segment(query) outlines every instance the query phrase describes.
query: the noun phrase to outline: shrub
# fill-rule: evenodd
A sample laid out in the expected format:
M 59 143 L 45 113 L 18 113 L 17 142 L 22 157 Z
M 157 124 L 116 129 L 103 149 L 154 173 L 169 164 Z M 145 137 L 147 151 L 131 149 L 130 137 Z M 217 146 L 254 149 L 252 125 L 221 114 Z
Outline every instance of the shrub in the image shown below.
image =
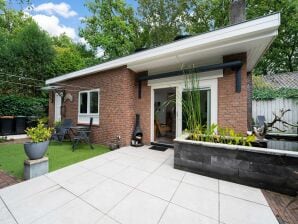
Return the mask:
M 41 117 L 46 115 L 47 113 L 48 99 L 40 98 L 28 97 L 9 95 L 11 96 L 0 96 L 0 115 L 5 116 L 3 115 L 18 116 L 36 116 Z
M 233 129 L 229 128 L 219 128 L 216 124 L 212 124 L 209 128 L 205 128 L 204 126 L 198 125 L 196 129 L 192 132 L 190 134 L 189 139 L 197 141 L 211 142 L 216 143 L 221 143 L 225 144 L 238 145 L 251 146 L 251 142 L 255 142 L 256 138 L 254 135 L 250 135 L 246 137 L 239 133 L 236 133 Z M 217 127 L 218 129 L 217 135 L 215 131 Z
M 51 128 L 47 128 L 43 122 L 42 119 L 39 119 L 37 127 L 29 128 L 27 128 L 26 133 L 32 140 L 32 142 L 36 143 L 41 142 L 45 142 L 43 141 L 49 140 L 52 134 L 53 129 Z

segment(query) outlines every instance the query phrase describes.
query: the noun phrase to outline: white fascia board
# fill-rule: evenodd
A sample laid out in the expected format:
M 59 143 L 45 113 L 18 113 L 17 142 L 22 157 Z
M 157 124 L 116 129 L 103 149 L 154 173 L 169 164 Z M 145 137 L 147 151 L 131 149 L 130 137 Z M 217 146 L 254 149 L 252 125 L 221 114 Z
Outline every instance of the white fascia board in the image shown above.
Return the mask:
M 50 79 L 46 80 L 46 84 L 52 84 L 90 74 L 107 70 L 123 66 L 135 65 L 142 62 L 167 56 L 174 54 L 180 53 L 184 51 L 190 51 L 195 49 L 207 47 L 217 42 L 227 41 L 231 41 L 235 40 L 235 38 L 248 35 L 249 36 L 253 33 L 263 32 L 268 31 L 277 30 L 280 24 L 280 14 L 278 13 L 272 15 L 253 20 L 210 32 L 192 37 L 191 37 L 158 47 L 140 52 L 94 66 L 85 69 L 70 73 Z

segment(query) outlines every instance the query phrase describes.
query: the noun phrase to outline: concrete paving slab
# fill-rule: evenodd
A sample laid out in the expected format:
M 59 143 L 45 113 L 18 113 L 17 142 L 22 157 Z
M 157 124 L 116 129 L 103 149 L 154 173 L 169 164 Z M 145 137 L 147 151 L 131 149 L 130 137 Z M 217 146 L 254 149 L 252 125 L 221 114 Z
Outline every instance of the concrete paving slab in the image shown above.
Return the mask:
M 215 220 L 199 214 L 173 204 L 170 204 L 167 209 L 161 220 L 159 224 L 177 224 L 186 223 L 205 224 L 218 224 L 218 221 Z
M 73 200 L 49 213 L 41 218 L 33 222 L 33 224 L 40 224 L 38 223 L 47 224 L 79 224 L 94 223 L 98 221 L 102 216 L 103 218 L 103 213 L 94 208 L 80 199 L 78 198 L 77 198 Z
M 187 184 L 183 183 L 181 183 L 181 184 L 178 188 L 171 201 L 173 203 L 188 209 L 192 210 L 201 214 L 217 220 L 218 220 L 219 216 L 218 210 L 219 202 L 219 194 L 213 191 Z
M 262 205 L 230 196 L 221 194 L 220 197 L 220 221 L 227 224 L 240 224 L 238 223 L 245 224 L 279 224 L 275 217 L 270 207 Z
M 111 178 L 120 182 L 128 185 L 132 187 L 135 187 L 141 183 L 150 173 L 140 170 L 136 169 L 132 167 L 129 167 L 125 169 L 120 172 Z
M 111 209 L 133 190 L 134 189 L 124 184 L 117 182 L 113 180 L 107 180 L 89 191 L 80 196 L 82 199 L 98 209 L 103 212 L 106 213 Z
M 146 178 L 144 182 L 140 184 L 137 188 L 138 189 L 147 193 L 151 194 L 155 196 L 163 199 L 169 201 L 174 194 L 179 184 L 179 182 L 172 179 L 156 175 L 151 175 L 147 178 Z
M 219 187 L 218 181 L 217 179 L 204 176 L 192 173 L 187 172 L 184 177 L 182 181 L 189 184 L 196 186 L 205 188 L 209 190 L 214 190 L 212 191 L 218 192 L 218 185 Z
M 60 183 L 60 185 L 72 193 L 78 196 L 91 189 L 101 182 L 103 182 L 107 178 L 103 176 L 94 172 L 88 171 L 90 172 L 85 172 L 64 182 Z
M 258 203 L 268 206 L 268 204 L 265 198 L 260 189 L 247 186 L 234 183 L 220 180 L 219 183 L 219 187 L 220 193 L 229 195 L 235 197 L 239 198 Z
M 130 194 L 123 200 L 113 209 L 107 214 L 122 224 L 157 224 L 163 213 L 168 203 L 165 201 L 158 198 L 142 192 L 137 190 L 135 190 Z
M 17 221 L 18 222 L 24 224 L 30 223 L 52 211 L 60 207 L 69 202 L 75 198 L 75 196 L 66 190 L 58 186 L 54 186 L 33 196 L 17 202 L 10 206 L 9 205 L 10 210 L 13 214 Z

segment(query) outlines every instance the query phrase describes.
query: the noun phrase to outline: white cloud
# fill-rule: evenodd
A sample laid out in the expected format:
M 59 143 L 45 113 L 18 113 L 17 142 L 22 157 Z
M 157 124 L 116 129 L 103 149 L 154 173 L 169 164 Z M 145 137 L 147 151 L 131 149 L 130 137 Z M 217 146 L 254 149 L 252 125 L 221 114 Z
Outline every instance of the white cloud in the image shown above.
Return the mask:
M 36 14 L 38 15 L 33 15 L 32 17 L 37 23 L 40 27 L 46 31 L 52 36 L 58 36 L 64 33 L 69 37 L 74 40 L 77 40 L 78 37 L 74 28 L 66 26 L 62 24 L 60 24 L 59 18 L 53 15 L 49 16 L 41 14 Z
M 33 5 L 33 10 L 36 12 L 44 12 L 48 14 L 48 15 L 52 15 L 57 14 L 65 18 L 73 17 L 79 15 L 73 10 L 71 10 L 71 6 L 64 2 L 58 3 L 60 4 L 55 4 L 51 2 L 47 3 L 46 3 L 39 5 L 35 7 Z

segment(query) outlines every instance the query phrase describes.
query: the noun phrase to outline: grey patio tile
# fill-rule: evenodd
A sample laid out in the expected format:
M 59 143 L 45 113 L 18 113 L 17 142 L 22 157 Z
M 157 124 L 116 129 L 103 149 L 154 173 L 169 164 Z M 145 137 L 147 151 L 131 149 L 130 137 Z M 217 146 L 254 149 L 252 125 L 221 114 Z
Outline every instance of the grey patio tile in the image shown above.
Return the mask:
M 192 173 L 186 172 L 186 174 L 183 179 L 182 181 L 186 183 L 188 183 L 196 186 L 205 188 L 209 190 L 212 190 L 218 192 L 218 179 L 208 177 Z
M 130 166 L 131 166 L 137 163 L 140 159 L 140 158 L 135 156 L 124 154 L 122 155 L 118 158 L 112 161 L 123 165 Z
M 9 205 L 15 202 L 17 202 L 24 199 L 25 198 L 47 189 L 56 185 L 56 183 L 45 176 L 39 176 L 41 177 L 34 178 L 30 180 L 5 188 L 0 190 L 0 195 L 5 202 L 5 203 Z
M 111 161 L 116 159 L 120 157 L 121 157 L 122 154 L 117 151 L 119 150 L 114 150 L 116 151 L 113 151 L 100 155 L 101 158 L 103 158 L 107 159 Z
M 164 165 L 167 165 L 171 167 L 174 167 L 174 158 L 172 157 L 168 158 L 164 163 Z
M 197 212 L 201 214 L 218 220 L 218 202 L 219 198 L 218 193 L 202 188 L 187 184 L 183 183 L 181 183 L 176 192 L 174 195 L 173 199 L 171 200 L 173 203 Z
M 123 224 L 157 224 L 166 207 L 168 203 L 165 201 L 158 198 L 142 192 L 135 190 L 130 194 L 123 200 L 113 209 L 108 213 L 109 216 Z
M 10 213 L 7 208 L 2 201 L 0 197 L 0 224 L 16 224 L 16 222 L 12 215 Z
M 219 182 L 219 186 L 220 192 L 221 193 L 236 197 L 254 202 L 262 204 L 268 206 L 268 204 L 263 194 L 260 189 L 247 186 L 234 183 L 220 180 Z
M 199 214 L 183 208 L 173 204 L 169 204 L 169 205 L 161 219 L 162 220 L 158 223 L 161 224 L 218 224 L 218 221 L 215 220 Z
M 137 187 L 138 189 L 153 195 L 161 198 L 165 200 L 169 201 L 173 195 L 179 184 L 179 182 L 172 179 L 171 179 L 156 175 L 152 175 L 147 178 L 146 178 L 144 182 L 142 183 Z
M 119 181 L 132 187 L 135 187 L 143 181 L 150 173 L 136 169 L 132 167 L 129 167 L 125 169 L 119 172 L 119 173 L 112 177 L 115 180 Z
M 103 213 L 101 212 L 89 205 L 85 202 L 78 198 L 77 198 L 57 209 L 51 212 L 39 219 L 32 223 L 36 224 L 40 223 L 45 224 L 65 224 L 69 223 L 73 224 L 77 224 L 94 223 L 100 219 L 103 215 Z
M 132 191 L 132 188 L 128 186 L 112 180 L 106 180 L 106 181 L 100 184 L 94 188 L 80 196 L 81 198 L 100 210 L 105 213 L 106 213 L 112 208 L 120 201 L 130 192 Z
M 18 222 L 24 224 L 30 223 L 39 218 L 43 216 L 53 210 L 69 202 L 75 198 L 75 196 L 64 189 L 58 186 L 53 187 L 48 189 L 31 197 L 27 198 L 12 205 L 8 207 Z
M 69 179 L 79 175 L 89 170 L 80 166 L 76 164 L 73 165 L 69 166 L 58 170 L 50 173 L 46 174 L 46 176 L 58 183 L 64 182 L 65 181 Z
M 106 215 L 104 217 L 97 222 L 95 223 L 98 224 L 118 224 L 120 223 L 116 221 Z
M 96 156 L 98 157 L 94 157 L 90 159 L 77 163 L 77 165 L 78 165 L 84 168 L 89 169 L 89 170 L 94 169 L 104 164 L 105 163 L 111 161 L 101 156 Z
M 145 159 L 144 158 L 140 160 L 135 164 L 134 163 L 133 167 L 147 172 L 151 172 L 150 173 L 157 169 L 161 164 L 160 162 L 156 162 L 151 160 Z
M 73 194 L 78 195 L 79 195 L 94 187 L 101 182 L 103 182 L 107 178 L 99 174 L 89 171 L 90 172 L 85 172 L 80 175 L 79 175 L 64 182 L 61 182 L 60 185 L 64 187 L 66 189 L 72 192 Z
M 220 197 L 220 221 L 224 223 L 231 224 L 240 224 L 238 223 L 245 224 L 279 224 L 275 217 L 270 208 L 270 207 L 258 204 L 244 200 L 229 196 L 221 194 Z
M 95 172 L 107 177 L 111 177 L 118 173 L 127 167 L 127 166 L 117 163 L 111 161 L 93 170 Z
M 154 173 L 154 174 L 159 175 L 164 177 L 173 179 L 179 181 L 181 181 L 185 173 L 186 172 L 176 169 L 174 169 L 174 168 L 167 165 L 163 165 L 159 167 Z

